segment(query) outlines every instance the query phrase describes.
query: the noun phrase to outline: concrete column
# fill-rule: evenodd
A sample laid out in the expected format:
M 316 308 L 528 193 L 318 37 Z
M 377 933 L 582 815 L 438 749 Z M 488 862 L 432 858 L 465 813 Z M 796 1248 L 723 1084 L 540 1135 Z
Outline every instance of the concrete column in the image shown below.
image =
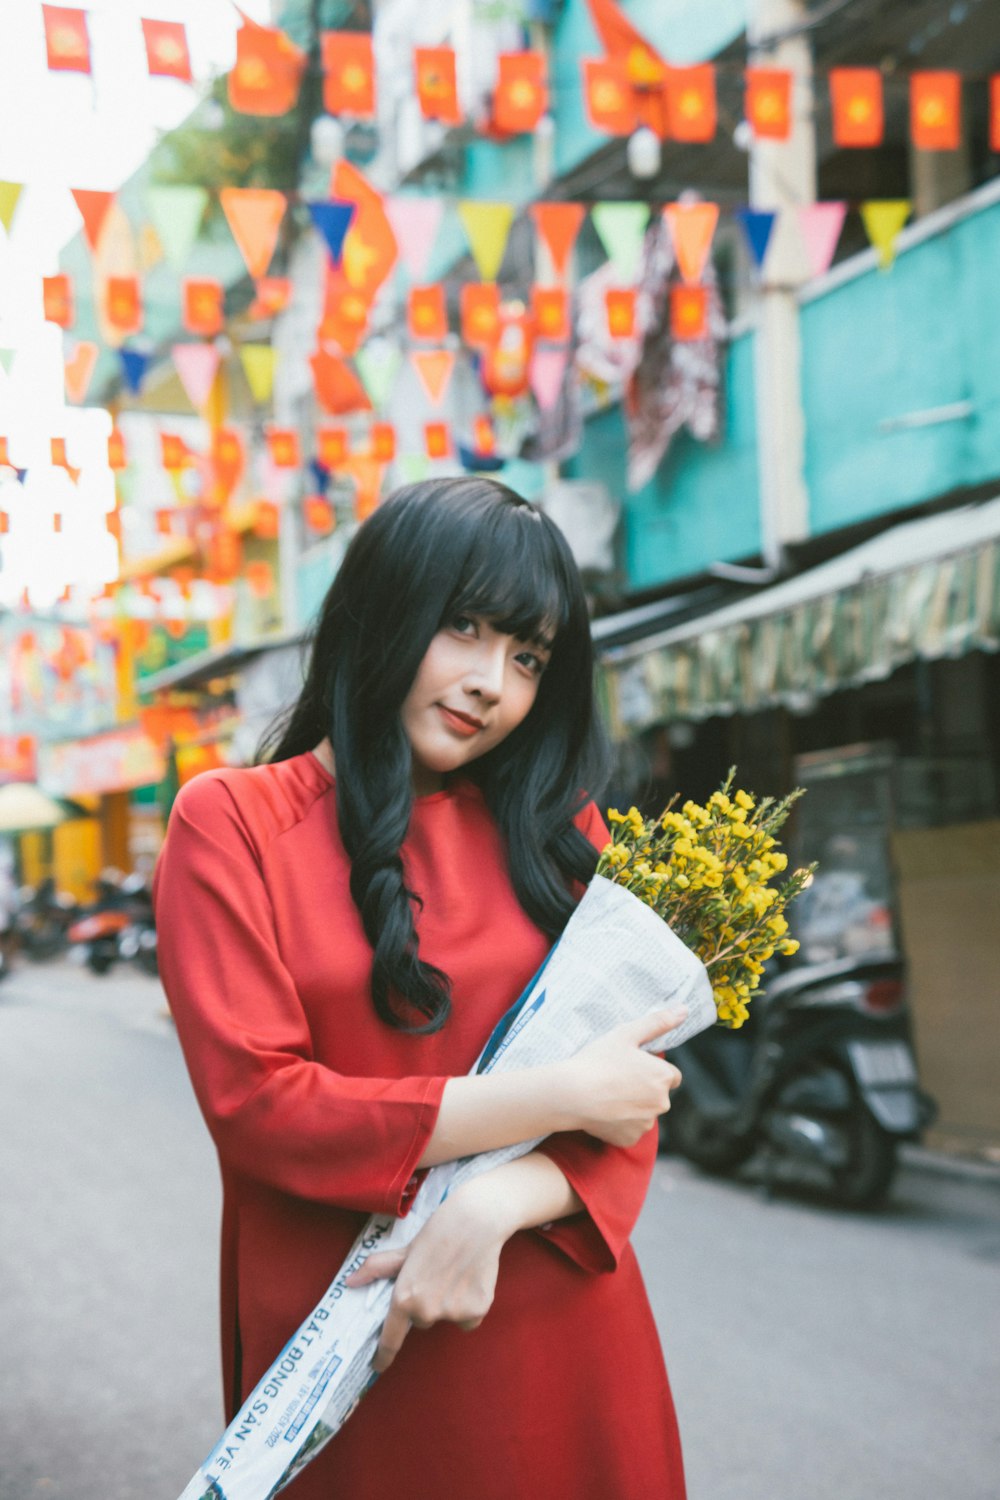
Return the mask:
M 766 263 L 766 277 L 760 289 L 755 333 L 755 375 L 763 556 L 768 567 L 781 568 L 786 544 L 803 539 L 809 533 L 808 497 L 804 473 L 805 429 L 801 395 L 801 355 L 797 288 L 806 274 L 792 222 L 783 225 L 779 216 Z M 753 0 L 747 28 L 752 63 L 789 69 L 794 75 L 792 102 L 793 128 L 788 142 L 754 141 L 750 151 L 749 194 L 751 208 L 783 212 L 816 201 L 815 144 L 811 50 L 805 34 L 781 37 L 807 19 L 804 0 Z

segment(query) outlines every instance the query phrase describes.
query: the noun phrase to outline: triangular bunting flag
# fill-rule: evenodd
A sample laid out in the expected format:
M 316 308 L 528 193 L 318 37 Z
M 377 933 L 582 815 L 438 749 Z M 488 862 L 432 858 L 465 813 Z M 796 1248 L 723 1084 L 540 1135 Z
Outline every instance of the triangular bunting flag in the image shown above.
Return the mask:
M 244 344 L 239 349 L 240 361 L 254 402 L 258 405 L 265 405 L 271 397 L 277 360 L 277 353 L 271 344 Z
M 698 283 L 701 279 L 711 246 L 719 215 L 719 206 L 714 203 L 704 202 L 678 203 L 667 204 L 663 213 L 670 235 L 681 276 L 687 283 Z
M 172 353 L 175 367 L 186 395 L 196 411 L 202 412 L 209 401 L 221 359 L 221 354 L 213 343 L 178 343 L 173 346 Z
M 98 357 L 98 346 L 94 342 L 82 341 L 76 345 L 74 352 L 65 362 L 65 386 L 68 399 L 78 405 L 84 401 Z
M 111 191 L 103 191 L 72 189 L 72 194 L 82 218 L 85 236 L 92 252 L 97 249 L 102 229 L 114 196 Z
M 441 198 L 395 195 L 387 198 L 385 206 L 387 216 L 396 239 L 400 254 L 412 280 L 418 282 L 424 279 L 438 233 L 445 205 Z
M 567 364 L 567 354 L 565 350 L 535 349 L 529 369 L 530 386 L 542 411 L 550 411 L 556 404 L 563 386 Z
M 355 361 L 357 371 L 374 406 L 380 409 L 385 406 L 393 387 L 401 364 L 402 356 L 398 346 L 385 339 L 374 339 L 365 344 L 358 352 Z
M 311 202 L 307 204 L 314 226 L 326 241 L 332 261 L 336 266 L 342 259 L 344 241 L 356 212 L 356 205 L 352 202 L 332 200 L 317 202 Z
M 763 265 L 777 217 L 777 212 L 773 210 L 757 210 L 746 207 L 737 209 L 734 214 L 742 226 L 747 243 L 757 268 L 761 269 Z
M 435 406 L 440 405 L 451 377 L 455 360 L 455 354 L 446 350 L 416 351 L 411 353 L 410 358 L 429 401 Z
M 0 181 L 0 220 L 5 230 L 9 234 L 22 191 L 23 184 Z
M 219 199 L 232 233 L 250 274 L 255 280 L 265 275 L 271 260 L 287 205 L 286 195 L 280 191 L 262 188 L 241 188 L 227 187 L 220 190 Z
M 496 281 L 503 258 L 514 214 L 514 204 L 465 200 L 458 203 L 458 211 L 481 281 Z
M 839 201 L 826 201 L 803 206 L 798 209 L 801 236 L 812 275 L 821 275 L 830 267 L 839 240 L 846 213 L 847 205 Z
M 899 234 L 910 214 L 912 207 L 911 200 L 872 200 L 862 203 L 860 211 L 866 232 L 877 253 L 880 266 L 888 270 L 894 262 L 896 241 Z
M 545 245 L 551 258 L 555 273 L 560 277 L 565 277 L 569 257 L 576 240 L 586 212 L 584 204 L 571 203 L 537 203 L 532 205 L 530 211 L 538 235 Z
M 119 349 L 119 355 L 124 380 L 129 391 L 133 394 L 139 394 L 152 356 L 144 352 L 131 349 Z
M 184 268 L 191 249 L 197 237 L 209 195 L 204 188 L 188 185 L 169 185 L 148 187 L 145 196 L 145 204 L 168 263 L 176 270 Z
M 4 370 L 5 374 L 9 375 L 14 358 L 16 354 L 16 350 L 11 348 L 0 348 L 0 366 Z
M 638 279 L 643 240 L 649 217 L 649 205 L 639 202 L 603 202 L 595 205 L 591 211 L 591 218 L 606 253 L 619 279 L 628 286 Z

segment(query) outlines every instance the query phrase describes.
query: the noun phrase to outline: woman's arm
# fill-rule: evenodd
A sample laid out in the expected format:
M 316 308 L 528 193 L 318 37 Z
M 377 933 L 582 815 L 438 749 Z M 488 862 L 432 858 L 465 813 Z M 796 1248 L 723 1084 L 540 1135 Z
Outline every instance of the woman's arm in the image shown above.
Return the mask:
M 487 1075 L 451 1078 L 445 1085 L 435 1125 L 417 1164 L 422 1168 L 556 1133 L 581 1130 L 615 1146 L 633 1146 L 668 1108 L 670 1091 L 681 1079 L 675 1066 L 640 1050 L 642 1045 L 681 1023 L 687 1013 L 683 1008 L 655 1011 L 637 1021 L 623 1023 L 592 1043 L 568 1061 L 541 1067 Z
M 468 1331 L 479 1326 L 493 1302 L 502 1246 L 514 1233 L 581 1212 L 583 1204 L 559 1168 L 544 1155 L 534 1152 L 478 1176 L 451 1193 L 406 1249 L 397 1251 L 375 1252 L 348 1282 L 357 1288 L 381 1279 L 395 1279 L 396 1287 L 372 1365 L 380 1373 L 391 1365 L 411 1328 L 425 1329 L 440 1321 L 454 1322 Z

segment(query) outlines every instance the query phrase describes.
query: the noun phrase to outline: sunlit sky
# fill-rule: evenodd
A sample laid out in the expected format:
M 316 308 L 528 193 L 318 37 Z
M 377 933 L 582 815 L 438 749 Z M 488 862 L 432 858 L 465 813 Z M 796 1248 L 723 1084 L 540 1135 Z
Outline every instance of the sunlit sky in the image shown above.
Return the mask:
M 160 134 L 176 126 L 193 108 L 211 77 L 233 65 L 239 13 L 230 0 L 91 0 L 87 6 L 93 76 L 47 71 L 41 0 L 0 0 L 0 181 L 25 184 L 8 238 L 0 226 L 0 350 L 15 350 L 8 375 L 0 371 L 0 434 L 10 438 L 13 460 L 30 471 L 24 488 L 12 479 L 0 486 L 0 507 L 11 515 L 11 533 L 3 538 L 0 604 L 11 605 L 28 586 L 33 605 L 48 606 L 67 582 L 97 585 L 115 576 L 115 547 L 98 517 L 113 505 L 113 484 L 102 447 L 110 423 L 104 413 L 64 406 L 62 330 L 42 320 L 41 277 L 57 270 L 59 248 L 79 230 L 81 221 L 70 188 L 114 190 L 143 162 Z M 185 22 L 195 85 L 148 75 L 141 23 L 142 17 Z M 77 464 L 85 463 L 80 485 L 73 487 L 66 473 L 48 468 L 50 436 L 66 435 Z M 270 20 L 271 0 L 240 0 L 242 12 L 259 21 Z M 51 530 L 54 511 L 64 515 L 64 534 Z

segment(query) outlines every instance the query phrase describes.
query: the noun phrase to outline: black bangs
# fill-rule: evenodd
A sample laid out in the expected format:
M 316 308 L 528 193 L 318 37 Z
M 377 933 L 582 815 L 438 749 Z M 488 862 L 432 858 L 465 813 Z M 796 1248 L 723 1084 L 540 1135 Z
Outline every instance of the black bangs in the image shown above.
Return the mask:
M 457 613 L 470 613 L 484 616 L 495 629 L 520 639 L 550 646 L 569 620 L 569 581 L 565 576 L 565 564 L 539 514 L 526 505 L 495 510 L 490 525 L 480 525 L 475 532 L 459 581 L 442 615 L 442 624 Z

